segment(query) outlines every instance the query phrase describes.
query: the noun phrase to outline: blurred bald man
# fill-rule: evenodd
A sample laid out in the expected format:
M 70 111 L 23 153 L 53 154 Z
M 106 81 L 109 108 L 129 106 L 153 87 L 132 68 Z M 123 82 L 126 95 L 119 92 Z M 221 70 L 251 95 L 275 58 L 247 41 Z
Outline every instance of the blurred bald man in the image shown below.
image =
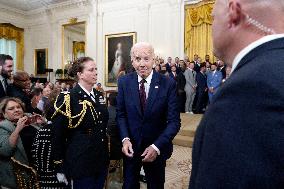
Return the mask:
M 231 75 L 216 94 L 211 103 L 197 130 L 193 146 L 192 163 L 192 169 L 189 189 L 218 189 L 223 188 L 234 189 L 267 189 L 284 188 L 284 182 L 284 73 L 284 0 L 217 0 L 212 15 L 214 19 L 212 27 L 214 54 L 232 68 Z

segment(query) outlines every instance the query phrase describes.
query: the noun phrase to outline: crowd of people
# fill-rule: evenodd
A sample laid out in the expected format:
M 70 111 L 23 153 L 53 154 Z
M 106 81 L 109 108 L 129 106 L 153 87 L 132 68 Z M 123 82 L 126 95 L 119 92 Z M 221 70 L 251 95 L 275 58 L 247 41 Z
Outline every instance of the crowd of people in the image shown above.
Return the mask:
M 177 81 L 177 89 L 179 108 L 180 112 L 191 113 L 191 114 L 198 113 L 204 113 L 208 105 L 211 101 L 213 96 L 217 91 L 218 89 L 225 81 L 229 76 L 231 71 L 230 67 L 225 65 L 223 61 L 219 60 L 215 62 L 210 62 L 210 56 L 206 54 L 204 61 L 196 54 L 195 54 L 191 62 L 187 55 L 182 61 L 179 57 L 175 57 L 174 62 L 169 56 L 166 63 L 162 58 L 156 58 L 154 69 L 155 71 L 172 78 Z
M 143 79 L 150 74 L 154 80 L 148 78 L 144 90 L 144 104 L 142 104 L 139 90 L 137 105 L 140 113 L 135 112 L 123 103 L 126 99 L 131 100 L 128 96 L 121 96 L 122 85 L 118 84 L 118 93 L 113 93 L 108 96 L 108 108 L 106 102 L 105 93 L 100 83 L 97 83 L 97 71 L 96 64 L 91 57 L 82 57 L 74 61 L 68 72 L 69 76 L 73 77 L 75 81 L 73 85 L 56 82 L 41 83 L 24 71 L 17 71 L 13 74 L 13 58 L 8 55 L 0 54 L 1 79 L 0 92 L 2 93 L 0 107 L 1 118 L 0 123 L 0 188 L 17 189 L 16 176 L 12 166 L 11 157 L 13 157 L 18 161 L 35 169 L 37 172 L 40 188 L 57 188 L 96 189 L 103 188 L 108 172 L 109 159 L 120 160 L 124 152 L 124 188 L 139 188 L 139 175 L 142 165 L 146 174 L 146 182 L 150 188 L 162 188 L 165 179 L 163 174 L 159 174 L 165 172 L 165 162 L 172 152 L 172 146 L 171 141 L 178 131 L 180 126 L 179 113 L 176 98 L 177 91 L 175 80 L 158 73 L 153 69 L 154 63 L 154 49 L 149 43 L 139 43 L 133 46 L 132 59 L 135 71 L 131 74 L 135 78 L 132 82 L 138 87 L 137 77 Z M 153 105 L 153 93 L 149 94 L 151 82 L 158 84 L 154 88 L 160 87 L 159 96 L 163 96 L 163 100 L 158 104 Z M 155 114 L 158 119 L 154 122 L 144 123 L 140 116 L 144 111 L 147 116 Z M 168 112 L 174 116 L 168 119 L 167 114 L 161 114 L 159 110 L 166 106 Z M 133 125 L 146 129 L 141 139 L 139 132 Z M 151 131 L 152 125 L 161 125 L 155 132 Z M 146 59 L 147 66 L 140 62 L 140 56 Z M 151 111 L 146 109 L 148 102 L 152 107 Z M 126 115 L 133 115 L 127 118 L 121 115 Z M 139 117 L 133 119 L 134 115 Z
M 212 34 L 214 55 L 223 60 L 227 66 L 233 68 L 230 76 L 214 96 L 196 131 L 192 152 L 192 166 L 189 189 L 199 189 L 203 188 L 218 189 L 222 188 L 261 189 L 281 189 L 284 185 L 283 155 L 284 111 L 284 90 L 283 86 L 284 80 L 283 74 L 284 70 L 284 24 L 283 20 L 284 12 L 284 0 L 216 0 L 212 14 Z
M 140 115 L 121 102 L 134 99 L 128 97 L 129 93 L 122 93 L 123 88 L 120 80 L 125 77 L 119 77 L 118 88 L 118 93 L 109 94 L 108 108 L 106 104 L 105 93 L 101 83 L 97 83 L 96 63 L 90 57 L 83 57 L 76 60 L 69 69 L 68 74 L 75 79 L 74 84 L 67 83 L 51 82 L 41 83 L 24 71 L 18 71 L 12 74 L 13 66 L 13 58 L 8 55 L 0 54 L 1 77 L 2 85 L 0 85 L 1 98 L 0 109 L 2 117 L 0 124 L 0 156 L 4 157 L 0 165 L 3 172 L 0 183 L 3 187 L 16 188 L 16 182 L 10 159 L 11 155 L 22 163 L 32 167 L 37 171 L 41 188 L 71 188 L 71 179 L 73 188 L 87 188 L 91 185 L 95 188 L 102 188 L 107 174 L 109 159 L 122 159 L 121 147 L 126 157 L 125 174 L 125 188 L 138 188 L 140 167 L 143 167 L 144 173 L 152 175 L 142 179 L 154 188 L 161 188 L 164 182 L 164 174 L 158 174 L 157 171 L 164 173 L 165 161 L 171 154 L 171 141 L 178 131 L 180 125 L 179 112 L 193 112 L 202 113 L 206 109 L 208 96 L 210 97 L 210 85 L 215 91 L 226 76 L 224 65 L 222 61 L 218 61 L 218 72 L 216 63 L 209 63 L 209 56 L 206 56 L 205 62 L 201 62 L 201 58 L 196 55 L 191 63 L 188 58 L 181 60 L 176 57 L 173 63 L 170 56 L 166 63 L 161 59 L 154 58 L 154 51 L 151 45 L 147 43 L 139 43 L 133 46 L 132 58 L 134 71 L 129 74 L 142 79 L 146 77 L 144 89 L 147 93 L 144 94 L 144 104 L 142 103 L 140 91 L 141 81 L 131 83 L 127 86 L 132 88 L 135 83 L 139 83 L 139 92 L 137 106 L 141 106 L 143 116 L 149 114 L 162 118 L 152 123 L 145 124 L 139 117 L 133 119 L 134 115 Z M 145 111 L 153 99 L 150 93 L 150 82 L 156 83 L 155 88 L 160 88 L 159 96 L 160 104 L 155 104 L 152 111 Z M 137 136 L 138 132 L 132 125 L 141 125 L 145 129 L 149 127 L 148 133 L 142 133 L 146 138 L 144 142 Z M 169 125 L 167 114 L 161 114 L 160 109 L 167 106 L 169 114 L 175 115 Z M 161 129 L 153 133 L 150 128 L 153 125 L 161 125 Z M 214 85 L 209 77 L 218 78 L 219 84 Z M 147 164 L 157 159 L 158 164 L 148 166 Z M 162 135 L 168 140 L 155 141 Z M 110 137 L 111 146 L 108 146 L 107 133 Z M 141 62 L 144 67 L 140 69 L 141 64 L 140 58 L 146 60 Z M 134 159 L 141 162 L 139 164 L 133 163 Z M 133 156 L 134 151 L 138 151 L 137 155 Z M 130 117 L 124 117 L 124 116 L 134 114 Z M 168 126 L 172 131 L 167 131 Z M 156 180 L 160 180 L 158 186 Z M 148 79 L 151 74 L 152 80 Z M 141 159 L 142 154 L 145 158 Z
M 12 189 L 17 188 L 17 184 L 15 175 L 10 158 L 13 157 L 21 163 L 33 167 L 37 172 L 39 181 L 41 188 L 71 188 L 70 178 L 72 178 L 72 186 L 75 188 L 89 188 L 90 185 L 94 188 L 103 188 L 108 167 L 108 139 L 106 133 L 108 121 L 108 111 L 103 93 L 93 87 L 97 82 L 97 74 L 96 65 L 92 59 L 88 57 L 84 57 L 77 59 L 69 70 L 69 75 L 73 76 L 76 81 L 72 86 L 68 84 L 56 82 L 54 84 L 50 82 L 42 83 L 38 81 L 32 82 L 28 73 L 24 71 L 17 71 L 12 74 L 13 66 L 13 58 L 8 55 L 0 54 L 1 81 L 0 90 L 1 95 L 0 110 L 1 114 L 0 131 L 0 187 Z M 95 177 L 97 179 L 89 179 Z
M 109 96 L 109 108 L 100 83 L 94 88 L 97 81 L 97 70 L 95 61 L 89 57 L 82 57 L 75 60 L 67 73 L 77 81 L 72 86 L 64 83 L 31 83 L 30 76 L 24 71 L 18 71 L 13 74 L 13 58 L 8 55 L 0 54 L 0 116 L 0 187 L 6 189 L 17 189 L 16 178 L 11 161 L 11 156 L 23 164 L 33 167 L 37 172 L 41 188 L 103 189 L 108 172 L 109 158 L 124 159 L 124 189 L 139 189 L 139 174 L 142 166 L 144 170 L 148 189 L 164 189 L 166 160 L 172 155 L 173 149 L 172 141 L 181 127 L 180 112 L 193 113 L 205 113 L 196 132 L 192 152 L 192 166 L 189 189 L 210 188 L 241 188 L 245 189 L 256 188 L 262 189 L 273 188 L 284 188 L 283 153 L 284 94 L 283 90 L 284 52 L 284 23 L 281 19 L 284 15 L 284 0 L 265 0 L 261 1 L 247 0 L 217 0 L 212 15 L 214 19 L 212 27 L 214 50 L 215 55 L 226 62 L 219 60 L 210 64 L 210 58 L 207 54 L 204 61 L 196 54 L 191 62 L 186 56 L 182 61 L 177 56 L 173 62 L 170 56 L 165 63 L 164 59 L 155 58 L 154 49 L 149 43 L 141 42 L 134 44 L 130 55 L 134 71 L 118 78 L 118 92 Z M 113 153 L 109 153 L 108 134 L 116 145 Z M 272 23 L 270 18 L 277 18 Z

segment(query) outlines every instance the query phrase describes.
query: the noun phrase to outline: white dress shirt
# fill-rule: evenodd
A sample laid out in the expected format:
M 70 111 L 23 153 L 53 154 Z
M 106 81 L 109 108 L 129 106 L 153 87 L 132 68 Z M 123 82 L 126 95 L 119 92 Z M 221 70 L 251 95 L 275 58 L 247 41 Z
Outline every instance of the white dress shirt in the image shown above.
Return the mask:
M 88 94 L 95 103 L 96 103 L 96 101 L 94 97 L 95 97 L 93 89 L 92 89 L 90 93 L 87 89 L 85 89 L 79 82 L 78 85 L 82 88 L 84 92 Z
M 233 72 L 242 59 L 251 51 L 257 47 L 267 42 L 280 38 L 284 38 L 284 34 L 275 34 L 271 35 L 268 35 L 263 37 L 258 40 L 257 40 L 250 44 L 239 52 L 235 57 L 233 62 L 232 65 L 231 73 L 233 73 Z

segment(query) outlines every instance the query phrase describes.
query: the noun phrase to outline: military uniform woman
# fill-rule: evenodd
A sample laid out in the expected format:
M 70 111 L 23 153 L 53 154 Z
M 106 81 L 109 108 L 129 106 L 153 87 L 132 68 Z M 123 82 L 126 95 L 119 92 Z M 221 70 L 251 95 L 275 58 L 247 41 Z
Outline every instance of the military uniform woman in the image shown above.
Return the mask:
M 108 119 L 108 113 L 105 102 L 104 96 L 93 88 L 97 81 L 97 70 L 95 62 L 90 57 L 81 57 L 74 62 L 68 72 L 72 76 L 78 79 L 78 83 L 73 89 L 68 92 L 63 92 L 58 96 L 54 105 L 55 112 L 52 118 L 52 122 L 54 126 L 54 135 L 52 140 L 53 148 L 53 156 L 54 162 L 57 172 L 57 176 L 58 180 L 67 184 L 72 180 L 74 189 L 99 189 L 103 188 L 106 176 L 109 161 L 108 152 L 108 143 L 106 133 L 106 127 Z

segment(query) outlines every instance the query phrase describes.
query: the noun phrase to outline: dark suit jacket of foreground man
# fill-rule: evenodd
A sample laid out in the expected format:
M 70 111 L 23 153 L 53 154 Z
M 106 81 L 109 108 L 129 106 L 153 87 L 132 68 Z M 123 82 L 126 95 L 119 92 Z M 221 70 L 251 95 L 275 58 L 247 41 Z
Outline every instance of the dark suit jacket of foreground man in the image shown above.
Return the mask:
M 145 149 L 153 143 L 160 151 L 160 154 L 155 161 L 159 160 L 165 163 L 166 160 L 171 156 L 173 148 L 172 141 L 179 130 L 180 126 L 180 116 L 177 103 L 176 92 L 176 84 L 174 80 L 166 77 L 158 73 L 154 72 L 153 73 L 148 96 L 144 113 L 141 110 L 139 94 L 138 78 L 136 71 L 120 78 L 118 82 L 117 111 L 117 120 L 120 131 L 121 139 L 128 137 L 133 145 L 134 154 L 134 158 L 139 158 Z M 132 163 L 132 161 L 128 161 L 128 165 Z
M 192 170 L 189 189 L 203 189 L 207 188 L 212 189 L 267 189 L 284 188 L 284 78 L 284 38 L 280 38 L 263 44 L 250 52 L 243 58 L 230 77 L 224 84 L 217 93 L 202 120 L 197 130 L 193 147 L 192 164 Z

